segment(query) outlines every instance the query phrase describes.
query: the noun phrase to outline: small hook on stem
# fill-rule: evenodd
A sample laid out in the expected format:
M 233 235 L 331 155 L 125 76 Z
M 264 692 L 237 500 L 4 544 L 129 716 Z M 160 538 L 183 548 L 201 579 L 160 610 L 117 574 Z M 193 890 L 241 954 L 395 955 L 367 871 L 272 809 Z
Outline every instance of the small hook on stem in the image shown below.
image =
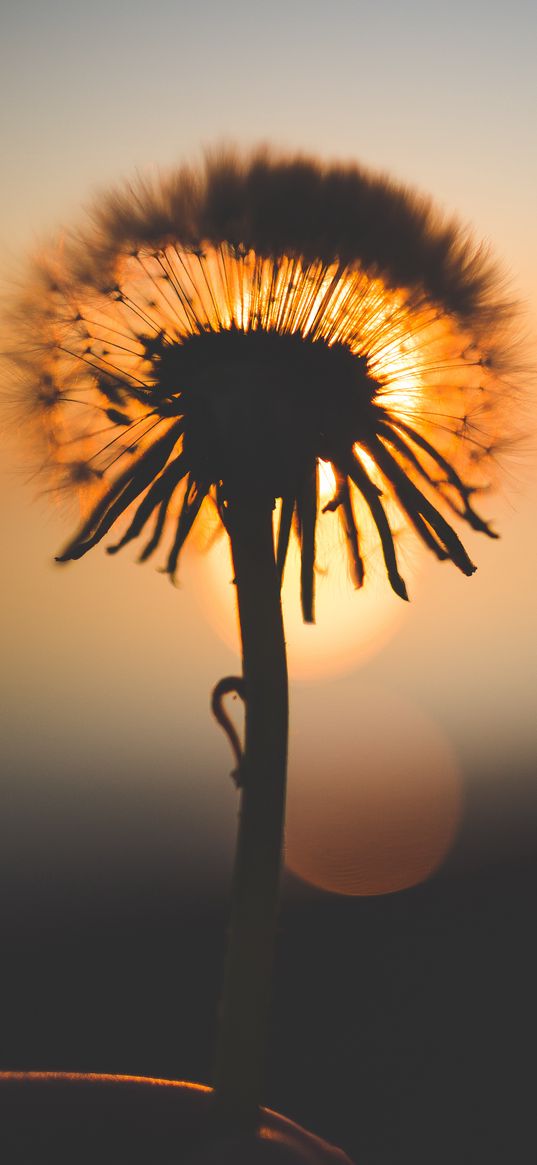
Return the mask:
M 218 723 L 225 732 L 237 762 L 236 768 L 230 773 L 238 789 L 244 786 L 244 751 L 241 745 L 238 734 L 233 723 L 224 708 L 223 699 L 227 694 L 232 693 L 240 697 L 242 701 L 246 704 L 246 686 L 243 676 L 228 676 L 221 679 L 214 687 L 211 699 L 211 709 Z

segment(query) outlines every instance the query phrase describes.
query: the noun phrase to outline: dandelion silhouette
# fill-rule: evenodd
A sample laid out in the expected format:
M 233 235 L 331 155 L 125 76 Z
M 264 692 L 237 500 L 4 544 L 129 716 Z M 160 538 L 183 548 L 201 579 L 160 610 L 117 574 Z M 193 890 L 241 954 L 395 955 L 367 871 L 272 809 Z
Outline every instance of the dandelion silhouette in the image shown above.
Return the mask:
M 399 597 L 407 599 L 386 502 L 390 502 L 432 553 L 470 576 L 475 568 L 454 526 L 497 537 L 475 507 L 475 496 L 489 487 L 498 435 L 504 432 L 514 365 L 509 339 L 512 313 L 491 260 L 455 222 L 445 220 L 424 197 L 356 167 L 328 167 L 300 158 L 279 159 L 262 150 L 244 159 L 229 153 L 210 156 L 199 170 L 182 169 L 155 184 L 141 182 L 100 198 L 88 228 L 36 262 L 33 276 L 18 306 L 21 391 L 25 409 L 45 443 L 44 465 L 54 488 L 80 493 L 85 516 L 58 561 L 78 560 L 115 529 L 110 555 L 142 537 L 140 561 L 163 550 L 165 572 L 175 580 L 181 552 L 203 507 L 214 506 L 231 541 L 243 651 L 243 676 L 218 685 L 212 706 L 229 729 L 220 701 L 225 691 L 238 690 L 247 708 L 244 750 L 232 735 L 242 793 L 229 945 L 214 1082 L 223 1109 L 246 1121 L 259 1103 L 281 859 L 287 743 L 287 680 L 280 591 L 290 537 L 300 541 L 302 617 L 314 621 L 316 530 L 324 511 L 338 511 L 353 584 L 359 589 L 367 579 L 359 520 L 365 506 L 376 529 L 390 585 Z M 334 494 L 320 513 L 319 462 L 331 464 Z

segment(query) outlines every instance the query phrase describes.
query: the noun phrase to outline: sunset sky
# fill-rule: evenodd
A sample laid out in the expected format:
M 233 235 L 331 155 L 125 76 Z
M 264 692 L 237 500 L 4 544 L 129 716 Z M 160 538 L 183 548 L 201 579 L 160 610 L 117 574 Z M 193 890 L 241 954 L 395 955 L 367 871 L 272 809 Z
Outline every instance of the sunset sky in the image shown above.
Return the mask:
M 492 245 L 522 306 L 529 362 L 537 326 L 537 249 L 534 212 L 537 17 L 526 2 L 429 4 L 275 2 L 262 8 L 241 3 L 192 5 L 94 0 L 91 5 L 21 0 L 4 14 L 0 74 L 5 178 L 0 194 L 0 241 L 8 297 L 25 255 L 53 232 L 73 223 L 99 190 L 134 173 L 155 174 L 222 142 L 246 146 L 261 142 L 331 160 L 358 161 L 426 191 Z M 168 864 L 171 871 L 195 868 L 201 877 L 229 864 L 236 804 L 226 743 L 209 716 L 212 684 L 239 665 L 230 642 L 229 573 L 187 554 L 178 591 L 151 567 L 137 568 L 128 552 L 111 562 L 100 547 L 79 565 L 60 569 L 52 561 L 75 519 L 42 495 L 16 431 L 11 431 L 1 467 L 0 520 L 4 553 L 2 619 L 3 794 L 2 861 L 23 883 L 29 857 L 34 876 L 55 869 L 67 876 L 95 858 L 114 869 L 118 861 Z M 518 423 L 528 437 L 504 457 L 500 495 L 483 498 L 482 508 L 502 535 L 498 544 L 471 535 L 465 540 L 480 569 L 472 580 L 417 554 L 409 607 L 390 595 L 378 571 L 379 600 L 337 587 L 318 626 L 291 637 L 292 705 L 291 794 L 300 817 L 314 760 L 323 748 L 326 783 L 340 819 L 353 814 L 353 790 L 375 777 L 390 735 L 426 788 L 432 772 L 449 760 L 468 833 L 467 852 L 510 845 L 531 833 L 537 814 L 537 799 L 531 779 L 537 757 L 534 699 L 536 677 L 535 398 L 530 379 Z M 377 637 L 368 628 L 377 601 L 386 609 L 389 629 Z M 343 632 L 330 625 L 344 606 Z M 397 783 L 393 750 L 386 761 Z
M 341 554 L 330 554 L 330 572 L 318 578 L 318 624 L 301 626 L 297 580 L 286 580 L 283 599 L 292 677 L 287 862 L 295 877 L 286 877 L 279 931 L 265 1101 L 371 1165 L 450 1165 L 454 1160 L 499 1163 L 535 1160 L 535 1097 L 525 1064 L 534 1062 L 537 773 L 537 374 L 529 372 L 512 407 L 519 440 L 498 453 L 497 491 L 479 498 L 479 509 L 501 535 L 498 541 L 458 529 L 478 572 L 471 579 L 406 539 L 401 552 L 412 602 L 405 604 L 390 591 L 377 549 L 364 592 L 353 591 Z M 136 545 L 111 559 L 101 544 L 78 563 L 53 562 L 77 524 L 77 505 L 46 491 L 31 445 L 9 409 L 0 408 L 0 543 L 3 553 L 0 617 L 0 801 L 1 1069 L 96 1070 L 210 1081 L 239 795 L 229 775 L 235 760 L 209 709 L 213 685 L 240 670 L 231 568 L 223 539 L 207 554 L 187 546 L 175 589 L 153 562 L 136 565 Z M 137 175 L 155 177 L 224 143 L 247 149 L 259 143 L 329 161 L 359 163 L 423 191 L 491 247 L 505 275 L 504 290 L 520 302 L 520 334 L 527 367 L 537 369 L 536 72 L 537 8 L 526 0 L 374 0 L 217 0 L 14 0 L 3 5 L 0 47 L 0 243 L 2 293 L 9 305 L 25 277 L 25 259 L 50 238 L 78 223 L 100 192 Z M 0 347 L 10 347 L 9 331 L 1 324 Z

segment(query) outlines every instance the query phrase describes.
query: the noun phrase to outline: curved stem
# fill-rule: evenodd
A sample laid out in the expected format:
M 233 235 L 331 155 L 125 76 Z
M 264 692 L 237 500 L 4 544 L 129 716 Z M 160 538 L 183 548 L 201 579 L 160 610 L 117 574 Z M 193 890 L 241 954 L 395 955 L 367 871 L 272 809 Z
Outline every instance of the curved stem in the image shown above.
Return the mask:
M 231 1122 L 243 1125 L 254 1122 L 261 1099 L 282 857 L 287 757 L 288 714 L 287 666 L 280 597 L 280 583 L 275 560 L 271 504 L 250 499 L 230 502 L 224 513 L 232 549 L 242 643 L 246 704 L 245 748 L 237 846 L 232 892 L 230 927 L 216 1048 L 215 1089 L 220 1112 Z

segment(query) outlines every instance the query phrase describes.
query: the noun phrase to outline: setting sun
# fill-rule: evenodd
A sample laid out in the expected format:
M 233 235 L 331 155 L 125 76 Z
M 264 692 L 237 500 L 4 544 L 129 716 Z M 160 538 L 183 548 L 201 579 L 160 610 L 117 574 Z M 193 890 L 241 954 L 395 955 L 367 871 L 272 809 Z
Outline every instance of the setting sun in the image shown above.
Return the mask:
M 301 563 L 298 543 L 291 543 L 286 562 L 282 594 L 290 677 L 304 682 L 314 681 L 323 676 L 341 674 L 364 662 L 383 647 L 409 615 L 409 609 L 398 601 L 386 580 L 374 525 L 365 506 L 358 497 L 355 504 L 361 532 L 361 550 L 371 584 L 357 591 L 349 570 L 344 549 L 344 534 L 336 513 L 328 513 L 319 528 L 316 559 L 316 624 L 304 624 L 299 600 Z M 239 656 L 240 641 L 232 563 L 228 544 L 210 513 L 201 523 L 195 546 L 184 556 L 183 581 L 193 595 L 201 616 Z M 395 503 L 390 502 L 388 510 L 396 524 L 398 550 L 404 565 L 405 576 L 412 583 L 417 577 L 424 555 L 416 539 L 404 529 Z M 319 476 L 321 505 L 332 495 L 332 470 L 321 462 Z

